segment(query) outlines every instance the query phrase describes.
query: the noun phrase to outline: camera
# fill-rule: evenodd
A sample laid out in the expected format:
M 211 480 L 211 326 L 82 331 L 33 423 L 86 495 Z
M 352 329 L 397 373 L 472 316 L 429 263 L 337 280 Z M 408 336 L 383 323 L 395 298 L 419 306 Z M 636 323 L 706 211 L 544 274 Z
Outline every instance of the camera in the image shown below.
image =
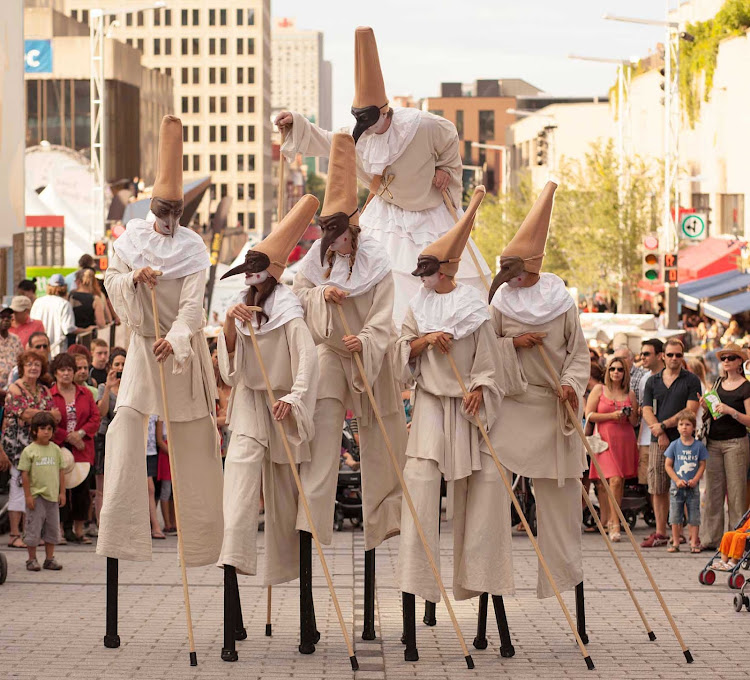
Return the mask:
M 122 371 L 118 371 L 117 373 L 116 371 L 116 378 L 121 380 L 123 372 Z
M 625 417 L 630 417 L 632 413 L 632 407 L 630 406 L 626 406 L 622 408 L 622 412 Z

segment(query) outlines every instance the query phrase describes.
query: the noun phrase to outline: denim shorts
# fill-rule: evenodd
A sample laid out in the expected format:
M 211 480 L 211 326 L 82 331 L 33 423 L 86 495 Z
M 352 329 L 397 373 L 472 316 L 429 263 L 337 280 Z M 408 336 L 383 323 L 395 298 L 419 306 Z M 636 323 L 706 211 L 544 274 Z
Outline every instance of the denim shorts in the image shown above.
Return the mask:
M 670 525 L 685 525 L 684 509 L 687 505 L 687 524 L 693 526 L 700 526 L 700 492 L 698 487 L 677 488 L 673 481 L 670 488 L 670 498 L 669 521 Z

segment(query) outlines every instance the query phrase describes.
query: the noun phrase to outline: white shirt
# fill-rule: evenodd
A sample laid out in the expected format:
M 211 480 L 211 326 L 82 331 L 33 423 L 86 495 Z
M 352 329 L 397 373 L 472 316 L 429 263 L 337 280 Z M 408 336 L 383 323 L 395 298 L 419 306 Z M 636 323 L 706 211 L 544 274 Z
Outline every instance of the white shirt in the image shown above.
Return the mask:
M 640 430 L 638 438 L 638 446 L 649 446 L 651 441 L 651 432 L 649 427 L 644 418 L 642 416 L 640 426 Z M 639 383 L 639 393 L 643 399 L 646 383 L 648 379 L 653 374 L 650 370 L 643 373 L 643 374 Z M 643 408 L 644 404 L 640 404 L 641 409 Z
M 50 340 L 50 348 L 51 356 L 55 356 L 63 351 L 66 335 L 75 331 L 76 326 L 72 307 L 68 300 L 55 295 L 45 295 L 36 299 L 30 311 L 30 318 L 41 321 Z

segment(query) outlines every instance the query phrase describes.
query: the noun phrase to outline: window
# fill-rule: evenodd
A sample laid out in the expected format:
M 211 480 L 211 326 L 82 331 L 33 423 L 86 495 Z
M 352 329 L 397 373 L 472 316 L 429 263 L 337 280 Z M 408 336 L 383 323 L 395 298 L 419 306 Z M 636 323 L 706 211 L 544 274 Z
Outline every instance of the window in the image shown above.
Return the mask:
M 185 114 L 189 112 L 189 98 L 187 97 L 182 97 L 181 100 L 181 110 L 183 114 Z
M 721 213 L 720 233 L 725 234 L 729 234 L 738 237 L 744 235 L 744 194 L 719 194 Z
M 255 82 L 254 76 L 255 74 L 255 68 L 253 67 L 248 67 L 248 74 L 247 83 L 250 84 L 254 84 Z
M 192 12 L 192 25 L 194 26 L 198 26 L 199 24 L 199 10 L 197 9 L 193 9 Z
M 245 158 L 243 154 L 239 154 L 237 157 L 237 171 L 240 172 L 244 172 L 245 170 Z
M 236 101 L 236 105 L 237 113 L 243 113 L 244 111 L 244 97 L 240 96 L 237 96 Z
M 225 9 L 220 9 L 219 18 L 220 16 L 219 22 L 221 26 L 226 26 L 227 24 L 227 10 Z
M 188 39 L 184 38 L 181 41 L 181 53 L 183 56 L 188 55 Z
M 247 45 L 248 55 L 253 55 L 255 54 L 254 45 L 254 38 L 248 38 L 247 41 Z
M 227 171 L 228 167 L 228 157 L 226 154 L 222 154 L 221 156 L 220 154 L 220 171 L 225 172 Z
M 209 125 L 209 142 L 212 143 L 216 142 L 216 127 L 215 125 L 211 125 L 210 127 Z
M 159 38 L 155 38 L 154 40 L 153 38 L 153 53 L 156 57 L 157 56 L 161 54 L 161 42 Z
M 137 42 L 137 49 L 142 52 L 144 52 L 144 39 L 138 39 Z
M 242 26 L 243 24 L 244 15 L 244 11 L 241 9 L 237 9 L 236 12 L 236 22 L 237 26 Z
M 208 19 L 209 26 L 215 26 L 216 24 L 216 10 L 214 9 L 209 9 L 209 21 Z
M 462 161 L 464 164 L 471 165 L 472 163 L 472 150 L 471 141 L 465 140 L 464 143 L 464 151 Z
M 244 213 L 238 213 L 237 216 L 237 222 L 238 226 L 244 228 L 245 221 L 244 216 L 245 218 Z M 238 13 L 242 12 L 242 10 L 238 10 Z
M 456 127 L 459 139 L 462 139 L 464 134 L 464 110 L 456 110 Z
M 215 172 L 216 170 L 216 155 L 212 154 L 209 157 L 209 168 L 210 172 Z M 212 184 L 212 188 L 213 190 L 213 186 Z
M 183 171 L 188 171 L 189 169 L 189 156 L 187 155 L 183 155 Z
M 247 199 L 250 200 L 255 200 L 255 184 L 248 184 L 247 187 Z
M 247 113 L 255 113 L 254 98 L 253 96 L 248 96 L 247 101 Z
M 172 76 L 172 68 L 170 67 L 168 67 L 164 69 L 164 73 L 169 77 L 171 78 Z
M 181 70 L 181 82 L 182 84 L 186 84 L 190 81 L 188 81 L 189 71 L 187 67 L 183 67 Z
M 188 24 L 188 11 L 187 9 L 183 9 L 182 11 L 181 9 L 181 25 L 183 26 L 187 26 Z
M 142 11 L 138 11 L 137 14 L 137 26 L 141 27 L 144 26 L 144 12 Z
M 219 53 L 222 55 L 226 55 L 227 53 L 227 42 L 226 38 L 221 38 L 220 41 Z
M 228 136 L 227 127 L 226 125 L 222 125 L 221 127 L 220 125 L 220 142 L 225 143 L 229 140 L 227 138 Z
M 189 129 L 187 126 L 183 126 L 182 130 L 183 134 L 183 142 L 188 142 L 188 135 Z
M 85 9 L 81 11 L 81 22 L 85 24 L 89 24 L 89 11 Z
M 250 229 L 254 230 L 256 227 L 256 219 L 255 221 L 256 216 L 255 213 L 248 213 L 248 229 Z
M 255 140 L 255 126 L 249 124 L 248 129 L 248 142 L 254 142 Z
M 244 71 L 243 67 L 237 67 L 236 72 L 237 80 L 237 84 L 243 84 L 244 80 Z
M 239 55 L 243 55 L 244 42 L 243 38 L 237 38 L 236 41 L 236 54 Z
M 165 12 L 164 17 L 164 25 L 167 26 L 171 26 L 172 24 L 172 11 L 169 9 L 165 9 L 164 12 Z
M 195 172 L 199 172 L 200 170 L 200 156 L 198 155 L 193 155 L 193 171 Z
M 236 194 L 237 200 L 244 200 L 244 184 L 241 183 L 236 185 Z
M 222 198 L 227 197 L 228 193 L 228 184 L 224 183 L 220 184 L 220 197 Z
M 192 54 L 195 55 L 199 55 L 200 53 L 200 39 L 198 38 L 193 38 L 192 43 Z
M 193 99 L 193 113 L 200 113 L 200 105 L 199 103 L 200 99 L 198 96 L 194 96 Z
M 240 143 L 244 142 L 244 126 L 240 125 L 238 125 L 236 129 L 237 142 Z
M 209 55 L 215 55 L 216 51 L 216 42 L 214 38 L 210 38 L 209 41 Z
M 194 125 L 192 128 L 193 142 L 200 142 L 200 128 L 198 125 Z
M 227 97 L 225 96 L 221 96 L 219 102 L 220 100 L 220 113 L 227 113 Z
M 479 141 L 484 142 L 490 140 L 494 140 L 495 136 L 495 129 L 494 112 L 493 110 L 483 111 L 479 110 Z
M 193 67 L 192 72 L 192 80 L 193 84 L 200 84 L 200 71 L 199 67 Z
M 429 112 L 430 113 L 434 115 L 442 117 L 444 112 L 442 111 L 444 110 L 430 109 Z
M 126 17 L 126 26 L 132 26 L 133 24 L 133 15 L 131 14 L 127 14 Z
M 164 54 L 167 55 L 171 55 L 172 53 L 172 39 L 167 37 L 164 41 Z
M 78 10 L 76 9 L 72 9 L 70 15 L 71 13 L 71 17 L 76 20 L 78 19 Z
M 211 183 L 210 188 L 210 200 L 215 202 L 216 198 L 216 185 Z
M 214 67 L 210 67 L 208 71 L 209 73 L 209 84 L 215 84 L 216 80 L 216 70 Z
M 227 68 L 225 67 L 221 67 L 219 73 L 220 77 L 219 80 L 220 84 L 227 84 Z
M 248 156 L 248 165 L 247 170 L 251 172 L 256 170 L 255 169 L 255 156 L 251 154 L 249 155 Z
M 250 26 L 254 25 L 255 14 L 255 10 L 253 9 L 248 9 L 247 12 L 247 25 Z
M 216 113 L 216 97 L 214 96 L 210 96 L 209 99 L 209 113 Z
M 153 17 L 153 25 L 156 26 L 160 26 L 161 24 L 161 9 L 158 8 L 154 10 Z

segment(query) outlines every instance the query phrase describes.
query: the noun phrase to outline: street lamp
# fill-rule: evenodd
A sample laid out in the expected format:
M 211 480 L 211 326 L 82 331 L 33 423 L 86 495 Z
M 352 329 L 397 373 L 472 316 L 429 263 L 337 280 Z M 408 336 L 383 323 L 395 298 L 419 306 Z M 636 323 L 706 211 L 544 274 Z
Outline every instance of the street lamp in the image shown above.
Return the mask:
M 166 0 L 159 0 L 155 2 L 139 6 L 104 10 L 100 8 L 91 9 L 90 15 L 90 165 L 94 179 L 91 230 L 91 244 L 104 236 L 106 227 L 104 210 L 106 181 L 104 176 L 106 152 L 105 138 L 106 108 L 106 91 L 104 59 L 105 58 L 104 43 L 105 37 L 110 37 L 110 32 L 105 30 L 105 17 L 113 17 L 132 14 L 152 9 L 159 9 L 167 6 Z M 112 28 L 119 22 L 113 21 L 108 28 Z

